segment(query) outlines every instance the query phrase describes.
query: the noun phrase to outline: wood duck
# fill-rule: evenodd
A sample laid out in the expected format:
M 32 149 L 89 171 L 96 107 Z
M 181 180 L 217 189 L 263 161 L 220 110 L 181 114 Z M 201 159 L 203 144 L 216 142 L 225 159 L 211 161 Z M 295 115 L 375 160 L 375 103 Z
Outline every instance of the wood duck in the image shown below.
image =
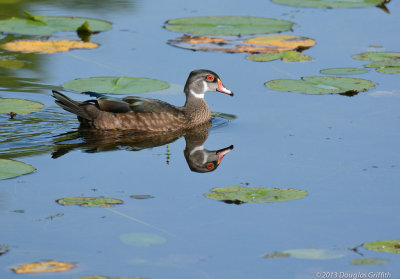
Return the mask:
M 195 70 L 190 73 L 184 88 L 186 99 L 184 106 L 180 107 L 175 106 L 160 100 L 131 96 L 120 99 L 105 96 L 92 100 L 81 102 L 75 101 L 53 89 L 53 95 L 57 104 L 64 109 L 77 115 L 78 119 L 83 127 L 87 127 L 104 130 L 133 130 L 141 132 L 168 132 L 183 129 L 189 129 L 210 121 L 211 119 L 211 112 L 204 98 L 205 93 L 209 91 L 218 91 L 233 96 L 233 93 L 228 89 L 224 87 L 219 77 L 215 72 L 208 70 Z

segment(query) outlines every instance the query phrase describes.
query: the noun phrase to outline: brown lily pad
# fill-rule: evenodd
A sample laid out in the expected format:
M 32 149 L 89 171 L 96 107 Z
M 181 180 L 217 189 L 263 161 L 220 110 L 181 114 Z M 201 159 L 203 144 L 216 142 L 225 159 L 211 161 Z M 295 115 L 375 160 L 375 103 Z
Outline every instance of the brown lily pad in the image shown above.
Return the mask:
M 76 266 L 76 264 L 74 263 L 64 262 L 54 261 L 50 261 L 36 262 L 32 263 L 24 264 L 14 267 L 11 268 L 12 271 L 19 274 L 34 273 L 55 272 L 60 272 L 69 270 Z
M 12 41 L 4 44 L 0 47 L 9 51 L 17 52 L 32 53 L 53 53 L 64 52 L 68 51 L 72 49 L 93 49 L 98 47 L 99 45 L 95 43 L 90 42 L 86 42 L 67 40 L 48 40 L 44 41 L 40 40 L 20 40 L 16 41 Z

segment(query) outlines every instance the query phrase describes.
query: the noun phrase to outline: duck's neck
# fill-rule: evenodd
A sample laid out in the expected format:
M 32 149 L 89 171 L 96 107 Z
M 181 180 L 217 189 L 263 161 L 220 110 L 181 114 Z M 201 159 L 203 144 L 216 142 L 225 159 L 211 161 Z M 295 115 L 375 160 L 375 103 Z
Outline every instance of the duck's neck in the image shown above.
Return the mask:
M 204 93 L 196 93 L 195 91 L 188 89 L 187 91 L 185 87 L 186 100 L 185 104 L 183 108 L 190 122 L 197 125 L 208 121 L 211 119 L 211 112 L 207 104 L 204 99 Z

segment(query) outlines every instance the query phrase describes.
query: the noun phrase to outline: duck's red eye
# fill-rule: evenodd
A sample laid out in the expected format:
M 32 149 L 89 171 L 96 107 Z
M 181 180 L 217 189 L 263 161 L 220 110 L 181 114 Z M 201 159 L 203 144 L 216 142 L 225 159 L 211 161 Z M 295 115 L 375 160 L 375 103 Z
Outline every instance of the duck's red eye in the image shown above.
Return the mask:
M 214 76 L 212 75 L 207 75 L 206 78 L 208 81 L 214 81 Z
M 206 165 L 206 168 L 209 170 L 213 170 L 214 168 L 214 164 L 212 163 L 210 163 Z

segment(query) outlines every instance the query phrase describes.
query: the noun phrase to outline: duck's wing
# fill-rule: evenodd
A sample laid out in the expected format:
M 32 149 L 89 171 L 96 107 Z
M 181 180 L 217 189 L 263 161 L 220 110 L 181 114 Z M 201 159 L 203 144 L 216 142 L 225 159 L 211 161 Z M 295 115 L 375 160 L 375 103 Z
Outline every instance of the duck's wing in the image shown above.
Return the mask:
M 170 113 L 175 115 L 180 113 L 178 108 L 166 102 L 159 100 L 154 99 L 131 96 L 120 99 L 107 96 L 103 96 L 99 98 L 98 97 L 97 102 L 100 110 L 109 112 L 120 113 L 138 112 L 143 113 L 159 113 L 163 112 Z

